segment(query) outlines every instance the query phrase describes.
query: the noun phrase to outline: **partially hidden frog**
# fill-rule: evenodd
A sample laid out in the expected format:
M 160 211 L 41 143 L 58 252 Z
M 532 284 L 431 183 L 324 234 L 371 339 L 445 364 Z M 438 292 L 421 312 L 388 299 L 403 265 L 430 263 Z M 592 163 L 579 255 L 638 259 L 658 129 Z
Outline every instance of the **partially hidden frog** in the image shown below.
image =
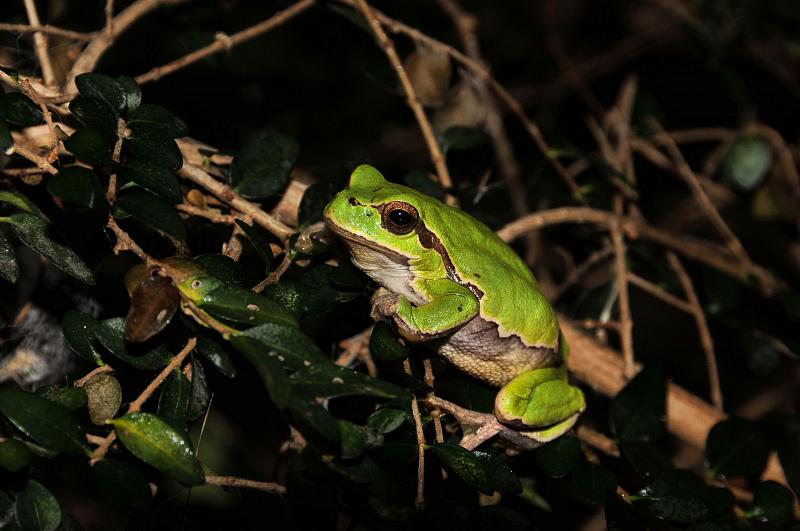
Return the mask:
M 353 263 L 381 286 L 372 297 L 372 318 L 393 321 L 401 336 L 412 342 L 430 341 L 440 355 L 465 372 L 500 389 L 495 400 L 495 415 L 499 421 L 540 442 L 553 440 L 572 428 L 585 406 L 583 392 L 567 382 L 568 347 L 560 332 L 556 315 L 530 270 L 517 254 L 488 227 L 466 213 L 411 188 L 389 182 L 373 166 L 361 165 L 352 173 L 347 188 L 338 193 L 324 210 L 325 222 L 348 246 Z

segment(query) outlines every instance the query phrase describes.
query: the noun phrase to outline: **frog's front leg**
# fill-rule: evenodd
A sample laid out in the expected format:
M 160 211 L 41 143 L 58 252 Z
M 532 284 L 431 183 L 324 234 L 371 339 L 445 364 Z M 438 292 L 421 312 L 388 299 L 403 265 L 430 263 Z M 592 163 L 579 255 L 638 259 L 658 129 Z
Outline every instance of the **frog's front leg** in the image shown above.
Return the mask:
M 495 414 L 500 422 L 518 428 L 526 435 L 540 442 L 547 442 L 560 436 L 572 428 L 585 408 L 585 399 L 581 390 L 569 384 L 566 378 L 566 367 L 544 368 L 527 371 L 517 376 L 499 391 L 495 403 Z
M 390 318 L 396 323 L 399 333 L 407 340 L 416 342 L 432 340 L 454 332 L 475 317 L 479 311 L 479 302 L 476 296 L 467 288 L 449 279 L 425 281 L 421 287 L 425 290 L 428 300 L 425 304 L 414 306 L 406 297 L 391 292 L 383 288 L 376 291 L 371 300 L 373 319 Z

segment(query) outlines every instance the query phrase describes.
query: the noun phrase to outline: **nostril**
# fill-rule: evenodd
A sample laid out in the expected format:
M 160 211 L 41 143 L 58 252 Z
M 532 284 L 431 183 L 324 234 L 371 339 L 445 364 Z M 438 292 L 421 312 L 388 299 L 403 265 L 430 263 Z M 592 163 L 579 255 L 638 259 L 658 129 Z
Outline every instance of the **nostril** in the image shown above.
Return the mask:
M 351 206 L 357 206 L 359 203 L 356 199 L 355 197 L 349 197 L 348 201 Z

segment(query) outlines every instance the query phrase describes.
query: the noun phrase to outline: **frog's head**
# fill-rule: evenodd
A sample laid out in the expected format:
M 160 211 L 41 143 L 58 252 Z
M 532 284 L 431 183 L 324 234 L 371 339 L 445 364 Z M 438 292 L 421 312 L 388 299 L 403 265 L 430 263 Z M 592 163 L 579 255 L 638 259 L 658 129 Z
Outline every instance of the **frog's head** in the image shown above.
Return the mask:
M 408 187 L 387 181 L 379 171 L 372 166 L 360 165 L 351 175 L 348 187 L 337 194 L 324 210 L 324 219 L 329 228 L 347 243 L 356 265 L 381 283 L 386 284 L 386 276 L 400 274 L 395 265 L 407 268 L 410 261 L 414 261 L 415 267 L 428 270 L 437 266 L 441 260 L 434 247 L 436 239 L 425 225 L 426 217 L 436 217 L 449 208 L 439 201 Z

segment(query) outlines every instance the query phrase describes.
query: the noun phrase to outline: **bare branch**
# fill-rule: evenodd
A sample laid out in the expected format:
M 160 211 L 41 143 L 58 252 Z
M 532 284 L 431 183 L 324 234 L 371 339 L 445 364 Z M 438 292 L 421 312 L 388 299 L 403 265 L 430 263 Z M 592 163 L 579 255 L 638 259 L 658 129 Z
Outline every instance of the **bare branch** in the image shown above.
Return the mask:
M 446 163 L 445 158 L 437 141 L 432 127 L 427 117 L 409 77 L 405 70 L 393 44 L 383 29 L 373 10 L 365 0 L 355 0 L 355 4 L 366 20 L 377 39 L 379 44 L 383 49 L 400 81 L 407 103 L 413 112 L 427 144 L 431 159 L 438 175 L 438 179 L 447 194 L 447 203 L 455 205 L 456 201 L 451 192 L 453 184 Z
M 36 31 L 33 36 L 37 58 L 41 67 L 44 80 L 46 85 L 51 86 L 55 86 L 55 74 L 49 54 L 48 40 L 47 35 Z M 35 4 L 34 0 L 24 0 L 24 3 L 28 19 L 32 26 L 40 26 L 41 24 Z
M 313 6 L 317 0 L 301 0 L 285 9 L 278 12 L 269 18 L 246 29 L 224 38 L 220 38 L 208 45 L 161 66 L 154 68 L 147 72 L 135 77 L 136 83 L 143 84 L 158 80 L 163 77 L 205 58 L 223 51 L 229 50 L 233 47 L 268 32 L 281 25 Z
M 20 33 L 36 33 L 59 36 L 78 41 L 91 41 L 96 37 L 96 33 L 88 33 L 78 32 L 49 25 L 33 25 L 5 23 L 0 23 L 0 31 L 4 31 Z
M 226 487 L 245 488 L 270 493 L 284 495 L 287 491 L 286 487 L 278 483 L 270 482 L 264 482 L 251 480 L 230 476 L 205 476 L 205 484 Z

